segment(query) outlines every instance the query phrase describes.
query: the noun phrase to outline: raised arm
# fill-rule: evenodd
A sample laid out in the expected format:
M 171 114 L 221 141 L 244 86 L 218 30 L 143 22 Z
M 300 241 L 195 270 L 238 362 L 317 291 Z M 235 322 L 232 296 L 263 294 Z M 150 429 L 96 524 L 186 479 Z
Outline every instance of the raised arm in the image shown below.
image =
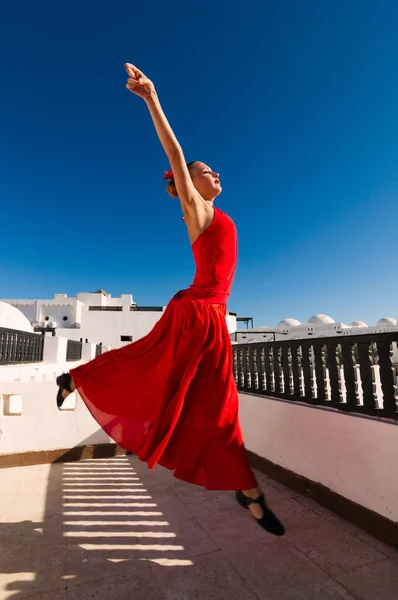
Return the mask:
M 192 182 L 186 163 L 182 149 L 164 113 L 159 101 L 154 85 L 139 69 L 126 62 L 125 67 L 129 77 L 126 87 L 132 92 L 145 100 L 151 116 L 160 141 L 169 160 L 173 172 L 175 184 L 177 189 L 184 213 L 189 213 L 195 204 L 200 203 L 200 197 Z

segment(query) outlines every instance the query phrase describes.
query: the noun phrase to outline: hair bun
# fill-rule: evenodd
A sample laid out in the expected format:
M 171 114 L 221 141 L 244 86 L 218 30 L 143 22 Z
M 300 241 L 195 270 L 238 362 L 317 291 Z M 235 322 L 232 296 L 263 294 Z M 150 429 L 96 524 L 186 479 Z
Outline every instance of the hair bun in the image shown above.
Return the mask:
M 175 184 L 174 180 L 169 180 L 167 187 L 167 191 L 169 195 L 173 198 L 177 198 L 179 197 Z

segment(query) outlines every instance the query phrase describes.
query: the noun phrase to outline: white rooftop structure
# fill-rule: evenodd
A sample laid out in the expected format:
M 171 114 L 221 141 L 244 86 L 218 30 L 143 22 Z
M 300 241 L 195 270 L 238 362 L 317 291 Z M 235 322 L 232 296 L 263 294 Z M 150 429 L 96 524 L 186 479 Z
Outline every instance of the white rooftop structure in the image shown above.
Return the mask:
M 327 315 L 323 314 L 315 314 L 317 315 L 311 317 L 307 322 L 313 324 L 317 325 L 330 324 L 335 323 L 335 322 L 332 318 Z
M 377 326 L 381 327 L 385 327 L 396 326 L 398 323 L 397 319 L 390 317 L 383 317 L 377 322 Z
M 309 318 L 306 322 L 302 323 L 298 320 L 293 318 L 287 318 L 282 320 L 275 326 L 262 326 L 257 328 L 247 329 L 241 329 L 232 336 L 233 341 L 240 343 L 279 340 L 301 339 L 309 337 L 325 337 L 355 335 L 362 335 L 368 333 L 380 333 L 388 331 L 398 331 L 398 320 L 392 317 L 384 317 L 379 320 L 375 326 L 368 326 L 364 321 L 356 320 L 349 325 L 342 322 L 337 322 L 331 317 L 325 314 L 319 313 Z
M 8 303 L 0 301 L 0 327 L 22 331 L 28 332 L 32 332 L 33 328 L 28 318 L 17 308 L 13 306 Z
M 131 294 L 123 294 L 119 297 L 114 298 L 102 289 L 95 292 L 82 292 L 71 298 L 64 294 L 56 294 L 50 299 L 8 299 L 3 302 L 13 311 L 17 311 L 30 326 L 30 332 L 34 326 L 35 330 L 50 329 L 55 329 L 57 336 L 78 340 L 82 339 L 97 343 L 102 342 L 104 346 L 117 348 L 142 337 L 149 332 L 162 315 L 165 307 L 138 307 Z M 21 329 L 14 324 L 13 328 Z
M 123 294 L 119 297 L 113 297 L 102 289 L 95 292 L 81 292 L 73 299 L 64 294 L 55 294 L 52 299 L 8 299 L 0 302 L 6 306 L 4 311 L 20 316 L 20 328 L 15 323 L 12 326 L 0 323 L 0 326 L 23 330 L 29 326 L 30 330 L 55 329 L 57 336 L 78 340 L 82 339 L 90 342 L 101 343 L 105 346 L 115 348 L 128 344 L 147 335 L 161 317 L 166 307 L 162 306 L 139 306 L 134 302 L 132 294 Z M 227 323 L 230 334 L 236 330 L 236 315 L 227 315 Z
M 300 321 L 291 318 L 287 318 L 279 322 L 277 326 L 278 328 L 281 327 L 293 327 L 301 325 Z

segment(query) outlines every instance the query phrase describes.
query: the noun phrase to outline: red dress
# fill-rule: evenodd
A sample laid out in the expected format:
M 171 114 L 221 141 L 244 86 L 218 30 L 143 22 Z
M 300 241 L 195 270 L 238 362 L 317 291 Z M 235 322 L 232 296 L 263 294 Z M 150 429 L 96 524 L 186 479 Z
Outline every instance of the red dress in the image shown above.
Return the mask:
M 70 371 L 79 394 L 98 423 L 119 445 L 135 454 L 151 468 L 158 464 L 174 471 L 174 477 L 215 490 L 244 490 L 256 487 L 257 483 L 248 461 L 238 419 L 238 395 L 233 374 L 231 343 L 225 319 L 227 301 L 235 272 L 237 253 L 237 237 L 234 222 L 224 213 L 215 207 L 213 222 L 194 242 L 192 249 L 196 265 L 196 273 L 193 284 L 186 290 L 178 292 L 170 302 L 161 318 L 147 336 L 122 348 L 110 351 L 79 367 Z

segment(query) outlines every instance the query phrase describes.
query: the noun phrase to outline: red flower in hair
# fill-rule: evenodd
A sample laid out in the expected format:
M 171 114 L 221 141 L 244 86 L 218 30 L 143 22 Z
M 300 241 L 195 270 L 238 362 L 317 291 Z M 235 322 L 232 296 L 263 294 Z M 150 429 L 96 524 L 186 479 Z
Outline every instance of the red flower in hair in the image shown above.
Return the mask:
M 164 171 L 165 174 L 162 180 L 173 180 L 174 178 L 174 176 L 172 170 L 168 171 Z

